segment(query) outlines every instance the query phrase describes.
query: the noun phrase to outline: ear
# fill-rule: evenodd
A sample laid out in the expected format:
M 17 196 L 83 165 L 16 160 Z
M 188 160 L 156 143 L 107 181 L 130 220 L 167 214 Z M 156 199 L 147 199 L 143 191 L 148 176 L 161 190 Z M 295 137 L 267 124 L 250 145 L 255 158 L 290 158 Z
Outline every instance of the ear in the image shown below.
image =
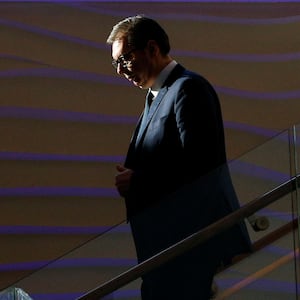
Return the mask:
M 147 44 L 148 49 L 150 54 L 152 55 L 156 55 L 158 53 L 159 49 L 159 48 L 156 41 L 154 40 L 149 40 Z

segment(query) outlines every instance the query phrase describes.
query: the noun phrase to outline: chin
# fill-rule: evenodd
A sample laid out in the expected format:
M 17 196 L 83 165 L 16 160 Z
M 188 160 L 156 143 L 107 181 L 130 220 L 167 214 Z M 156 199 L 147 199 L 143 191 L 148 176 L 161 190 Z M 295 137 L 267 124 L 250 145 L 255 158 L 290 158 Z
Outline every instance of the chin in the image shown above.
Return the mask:
M 149 88 L 150 87 L 144 86 L 139 85 L 139 88 L 145 90 Z
M 142 83 L 138 82 L 133 82 L 133 84 L 141 89 L 146 89 L 149 88 Z
M 149 89 L 151 86 L 148 82 L 144 83 L 146 82 L 142 83 L 138 83 L 138 86 L 142 89 Z

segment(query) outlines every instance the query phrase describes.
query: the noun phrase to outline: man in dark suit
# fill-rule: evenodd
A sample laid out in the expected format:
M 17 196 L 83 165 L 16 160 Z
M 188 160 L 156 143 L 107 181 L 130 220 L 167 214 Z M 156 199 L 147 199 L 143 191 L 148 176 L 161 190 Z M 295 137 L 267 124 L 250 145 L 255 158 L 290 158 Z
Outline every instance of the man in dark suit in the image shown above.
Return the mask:
M 145 109 L 138 123 L 132 138 L 124 165 L 117 165 L 116 186 L 121 196 L 125 198 L 128 219 L 130 223 L 139 262 L 146 259 L 215 221 L 238 208 L 239 204 L 234 191 L 227 166 L 222 116 L 217 94 L 209 82 L 202 76 L 187 70 L 171 58 L 169 39 L 162 27 L 155 20 L 142 16 L 135 16 L 124 19 L 114 26 L 107 40 L 112 47 L 113 64 L 118 74 L 122 75 L 136 86 L 148 90 Z M 228 263 L 234 255 L 250 250 L 250 242 L 244 223 L 241 223 L 203 244 L 154 270 L 143 276 L 142 293 L 142 300 L 177 300 L 210 299 L 211 287 L 214 274 L 221 263 Z

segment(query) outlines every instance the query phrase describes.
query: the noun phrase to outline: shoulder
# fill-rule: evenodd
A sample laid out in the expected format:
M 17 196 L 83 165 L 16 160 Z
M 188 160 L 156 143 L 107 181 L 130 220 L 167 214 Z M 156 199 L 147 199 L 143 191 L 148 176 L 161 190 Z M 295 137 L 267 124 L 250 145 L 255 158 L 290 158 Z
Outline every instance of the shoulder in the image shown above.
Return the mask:
M 205 83 L 210 84 L 206 78 L 204 76 L 197 72 L 189 70 L 184 67 L 180 64 L 177 64 L 170 74 L 166 82 L 167 85 L 171 85 L 175 83 L 179 84 L 184 82 L 187 81 L 192 81 L 201 82 Z
M 189 70 L 178 64 L 174 69 L 171 75 L 170 76 L 169 84 L 169 88 L 174 89 L 188 88 L 191 89 L 202 89 L 211 91 L 215 92 L 214 88 L 210 82 L 202 75 L 201 74 L 194 71 Z

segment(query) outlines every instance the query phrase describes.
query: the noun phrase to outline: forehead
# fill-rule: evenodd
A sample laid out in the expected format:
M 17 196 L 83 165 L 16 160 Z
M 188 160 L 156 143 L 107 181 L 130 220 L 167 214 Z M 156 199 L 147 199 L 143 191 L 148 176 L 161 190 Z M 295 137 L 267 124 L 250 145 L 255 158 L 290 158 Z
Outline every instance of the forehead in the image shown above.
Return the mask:
M 118 39 L 112 43 L 112 56 L 115 60 L 116 59 L 121 55 L 125 53 L 129 50 L 130 50 L 126 39 Z

